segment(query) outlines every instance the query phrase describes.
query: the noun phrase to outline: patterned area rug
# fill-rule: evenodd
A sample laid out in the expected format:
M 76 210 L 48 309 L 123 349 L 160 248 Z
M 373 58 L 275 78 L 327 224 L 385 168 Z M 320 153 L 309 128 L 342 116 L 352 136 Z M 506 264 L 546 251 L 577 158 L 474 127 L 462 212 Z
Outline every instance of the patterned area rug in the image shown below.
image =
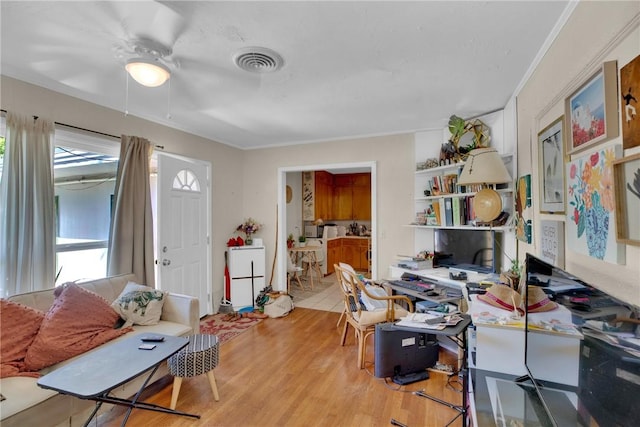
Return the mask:
M 245 331 L 251 327 L 261 322 L 266 316 L 259 313 L 245 313 L 241 315 L 237 313 L 219 314 L 221 313 L 204 317 L 200 322 L 200 332 L 203 334 L 212 334 L 217 336 L 221 344 L 231 339 Z

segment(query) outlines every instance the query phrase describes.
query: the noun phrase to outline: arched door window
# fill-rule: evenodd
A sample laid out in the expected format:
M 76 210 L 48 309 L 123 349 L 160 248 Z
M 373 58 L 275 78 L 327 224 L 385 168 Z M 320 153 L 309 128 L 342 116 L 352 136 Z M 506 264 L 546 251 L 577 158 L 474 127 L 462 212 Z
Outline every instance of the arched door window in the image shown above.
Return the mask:
M 176 175 L 173 180 L 172 188 L 176 190 L 190 191 L 195 192 L 200 192 L 200 186 L 199 182 L 197 178 L 193 172 L 187 169 L 184 169 L 179 171 Z

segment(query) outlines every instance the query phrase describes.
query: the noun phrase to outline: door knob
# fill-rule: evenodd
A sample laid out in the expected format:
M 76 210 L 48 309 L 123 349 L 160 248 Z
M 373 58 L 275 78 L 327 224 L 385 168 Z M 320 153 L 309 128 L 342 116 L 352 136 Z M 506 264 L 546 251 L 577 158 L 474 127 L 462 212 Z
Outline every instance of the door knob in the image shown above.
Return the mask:
M 169 266 L 171 262 L 171 261 L 167 259 L 163 259 L 162 264 L 164 266 Z

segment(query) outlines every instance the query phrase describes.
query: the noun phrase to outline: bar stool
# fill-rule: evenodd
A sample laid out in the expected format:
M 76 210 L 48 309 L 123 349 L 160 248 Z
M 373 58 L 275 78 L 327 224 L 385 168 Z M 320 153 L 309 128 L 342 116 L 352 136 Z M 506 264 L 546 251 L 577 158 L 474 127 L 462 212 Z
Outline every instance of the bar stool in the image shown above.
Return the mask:
M 199 376 L 205 374 L 207 375 L 209 382 L 215 401 L 220 401 L 213 369 L 218 366 L 219 358 L 219 341 L 216 335 L 198 335 L 189 336 L 189 344 L 180 351 L 172 356 L 168 360 L 168 366 L 170 374 L 174 376 L 173 388 L 170 408 L 175 409 L 179 393 L 183 378 Z

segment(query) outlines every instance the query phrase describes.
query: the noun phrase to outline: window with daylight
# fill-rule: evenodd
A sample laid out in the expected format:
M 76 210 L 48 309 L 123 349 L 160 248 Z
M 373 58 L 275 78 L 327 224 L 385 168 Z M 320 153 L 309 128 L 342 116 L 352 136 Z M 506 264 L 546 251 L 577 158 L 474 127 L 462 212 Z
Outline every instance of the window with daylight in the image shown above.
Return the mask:
M 56 285 L 72 281 L 105 277 L 107 272 L 108 245 L 120 144 L 114 139 L 56 128 L 55 137 L 54 166 L 56 230 L 56 271 L 58 275 Z
M 188 191 L 195 192 L 200 192 L 200 187 L 199 182 L 197 178 L 193 172 L 187 169 L 183 169 L 178 172 L 174 178 L 172 188 L 178 190 Z

